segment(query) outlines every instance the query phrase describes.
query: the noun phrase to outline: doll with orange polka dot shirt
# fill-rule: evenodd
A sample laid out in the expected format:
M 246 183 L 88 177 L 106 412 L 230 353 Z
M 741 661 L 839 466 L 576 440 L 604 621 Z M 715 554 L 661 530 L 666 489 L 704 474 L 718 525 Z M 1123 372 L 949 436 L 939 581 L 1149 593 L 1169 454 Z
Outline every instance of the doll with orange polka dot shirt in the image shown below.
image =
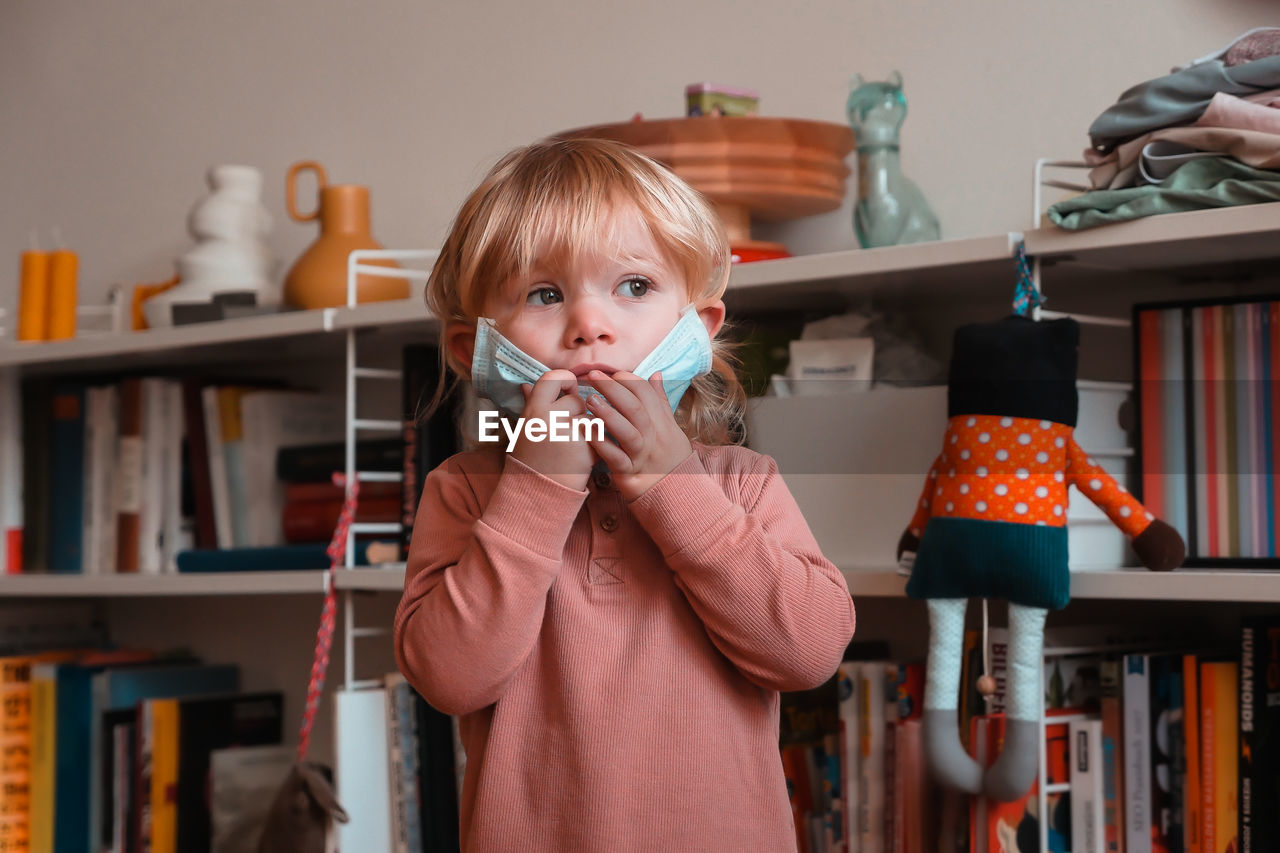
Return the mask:
M 1062 609 L 1069 600 L 1066 512 L 1070 485 L 1098 505 L 1131 542 L 1140 560 L 1149 569 L 1167 571 L 1181 564 L 1186 547 L 1176 530 L 1153 516 L 1075 443 L 1078 324 L 1070 319 L 1038 322 L 1016 315 L 994 323 L 965 325 L 956 331 L 948 388 L 948 420 L 942 450 L 930 469 L 914 515 L 900 541 L 897 553 L 914 552 L 907 595 L 928 601 L 931 631 L 925 695 L 924 740 L 927 759 L 936 778 L 950 788 L 1009 801 L 1024 795 L 1036 777 L 1039 753 L 1040 674 L 1044 624 L 1048 610 Z M 969 597 L 1002 598 L 1009 602 L 1009 650 L 1005 739 L 1002 753 L 990 768 L 983 768 L 961 747 L 956 716 L 965 608 Z

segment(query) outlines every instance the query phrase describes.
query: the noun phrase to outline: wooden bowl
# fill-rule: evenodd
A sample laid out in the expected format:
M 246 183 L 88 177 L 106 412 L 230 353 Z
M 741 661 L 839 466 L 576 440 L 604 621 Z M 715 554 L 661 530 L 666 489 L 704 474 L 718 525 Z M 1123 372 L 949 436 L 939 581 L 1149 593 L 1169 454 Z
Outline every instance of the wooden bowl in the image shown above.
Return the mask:
M 850 171 L 843 160 L 854 149 L 855 135 L 847 125 L 810 120 L 755 116 L 727 117 L 700 117 L 635 121 L 586 127 L 559 134 L 562 138 L 605 138 L 623 142 L 671 168 L 678 175 L 709 198 L 723 220 L 733 249 L 744 249 L 751 254 L 785 252 L 782 245 L 750 240 L 750 221 L 780 221 L 832 211 L 840 207 Z

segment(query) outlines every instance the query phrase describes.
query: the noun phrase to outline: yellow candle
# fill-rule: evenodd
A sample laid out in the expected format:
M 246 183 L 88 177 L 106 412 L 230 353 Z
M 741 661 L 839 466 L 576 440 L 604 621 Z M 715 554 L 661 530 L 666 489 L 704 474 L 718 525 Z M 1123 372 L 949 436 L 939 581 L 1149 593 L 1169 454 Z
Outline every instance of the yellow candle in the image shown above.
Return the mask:
M 49 302 L 49 253 L 36 251 L 24 251 L 21 257 L 21 268 L 20 303 L 16 338 L 20 341 L 39 341 L 45 339 L 48 324 Z
M 74 338 L 76 331 L 77 286 L 78 256 L 69 250 L 57 250 L 50 253 L 49 272 L 49 287 L 48 340 Z

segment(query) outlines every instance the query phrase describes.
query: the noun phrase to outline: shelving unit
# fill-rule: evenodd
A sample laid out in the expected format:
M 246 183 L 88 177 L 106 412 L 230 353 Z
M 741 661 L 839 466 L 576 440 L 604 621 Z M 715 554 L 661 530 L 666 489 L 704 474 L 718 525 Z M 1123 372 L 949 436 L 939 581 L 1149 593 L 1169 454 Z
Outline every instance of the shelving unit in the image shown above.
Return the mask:
M 1206 285 L 1204 276 L 1215 269 L 1232 278 L 1223 289 L 1280 276 L 1280 203 L 1158 217 L 1074 234 L 1051 228 L 880 249 L 841 251 L 734 267 L 725 299 L 732 314 L 747 315 L 797 309 L 838 311 L 872 298 L 913 311 L 943 335 L 973 314 L 1007 303 L 1014 280 L 1012 258 L 1019 240 L 1042 261 L 1047 291 L 1055 308 L 1100 302 L 1122 317 L 1125 304 L 1162 288 Z M 189 640 L 203 656 L 244 661 L 250 685 L 284 686 L 291 720 L 300 711 L 325 576 L 323 570 L 221 574 L 74 576 L 39 574 L 0 577 L 0 598 L 36 604 L 87 598 L 98 602 L 121 642 L 143 644 L 163 639 Z M 435 338 L 440 329 L 420 298 L 270 315 L 118 335 L 98 335 L 45 344 L 0 343 L 0 368 L 14 368 L 31 377 L 148 370 L 246 368 L 257 363 L 303 364 L 316 355 L 341 370 L 343 346 L 394 351 L 403 340 Z M 1160 619 L 1165 605 L 1189 609 L 1219 604 L 1223 611 L 1192 610 L 1221 619 L 1243 608 L 1280 606 L 1280 572 L 1241 570 L 1152 573 L 1142 570 L 1089 571 L 1072 575 L 1072 607 L 1086 613 L 1095 605 L 1128 608 L 1143 618 Z M 853 598 L 866 603 L 861 623 L 908 648 L 926 633 L 922 624 L 902 618 L 917 604 L 904 597 L 905 578 L 888 565 L 871 570 L 843 568 Z M 388 625 L 404 581 L 404 565 L 341 569 L 334 574 L 334 585 L 344 598 L 346 627 L 355 626 L 355 608 L 363 608 L 358 625 Z M 394 668 L 388 637 L 365 638 L 365 627 L 335 643 L 329 689 L 363 684 L 353 673 L 357 638 L 363 667 Z M 319 746 L 331 743 L 332 705 L 327 698 L 312 741 Z M 316 758 L 330 760 L 322 747 Z

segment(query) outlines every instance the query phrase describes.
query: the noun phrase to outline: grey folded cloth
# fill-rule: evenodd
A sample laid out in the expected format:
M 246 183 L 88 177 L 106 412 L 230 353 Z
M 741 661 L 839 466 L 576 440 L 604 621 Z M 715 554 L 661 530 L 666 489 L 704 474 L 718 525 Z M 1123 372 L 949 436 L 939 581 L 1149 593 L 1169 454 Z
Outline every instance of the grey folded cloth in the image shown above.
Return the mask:
M 1115 103 L 1096 118 L 1088 130 L 1095 151 L 1106 153 L 1124 141 L 1158 128 L 1194 120 L 1202 114 L 1218 91 L 1238 95 L 1246 95 L 1280 87 L 1280 54 L 1229 67 L 1221 60 L 1211 60 L 1140 84 L 1125 91 Z
M 1229 66 L 1276 54 L 1279 50 L 1272 50 L 1268 46 L 1274 43 L 1275 38 L 1280 36 L 1280 27 L 1265 26 L 1252 28 L 1236 37 L 1224 47 L 1189 62 L 1185 65 L 1172 67 L 1171 72 L 1176 72 L 1192 66 L 1215 60 L 1222 60 Z
M 1065 230 L 1078 230 L 1160 214 L 1275 201 L 1280 200 L 1280 171 L 1255 169 L 1231 158 L 1192 159 L 1159 184 L 1113 190 L 1098 190 L 1056 203 L 1046 212 L 1051 221 Z

